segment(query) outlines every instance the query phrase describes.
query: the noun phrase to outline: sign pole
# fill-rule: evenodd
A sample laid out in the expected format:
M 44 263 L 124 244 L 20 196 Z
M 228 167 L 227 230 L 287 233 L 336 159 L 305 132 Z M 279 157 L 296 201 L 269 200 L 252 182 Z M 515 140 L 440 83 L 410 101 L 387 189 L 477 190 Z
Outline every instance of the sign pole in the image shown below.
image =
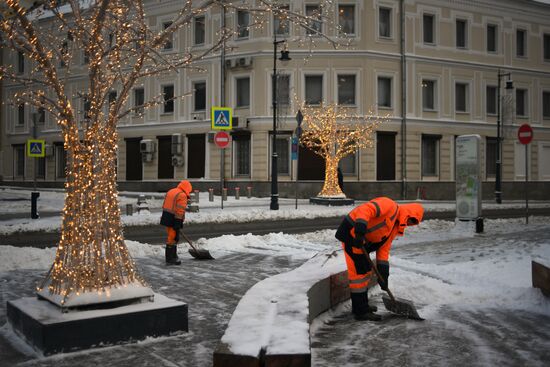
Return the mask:
M 221 206 L 222 211 L 223 209 L 223 201 L 224 177 L 224 166 L 225 150 L 223 149 L 221 149 L 221 156 L 220 163 L 221 161 L 220 170 L 220 190 Z
M 528 217 L 529 213 L 528 200 L 528 150 L 529 144 L 525 144 L 525 189 L 526 209 L 526 214 L 525 212 L 526 218 L 526 223 L 528 226 Z

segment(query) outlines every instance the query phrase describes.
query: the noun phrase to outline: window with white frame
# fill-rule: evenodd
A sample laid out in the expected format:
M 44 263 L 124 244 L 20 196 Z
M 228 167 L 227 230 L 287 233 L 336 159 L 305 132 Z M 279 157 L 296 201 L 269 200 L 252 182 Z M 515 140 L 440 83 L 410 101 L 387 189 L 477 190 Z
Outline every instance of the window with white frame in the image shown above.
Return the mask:
M 436 80 L 430 80 L 426 79 L 422 81 L 422 100 L 423 110 L 432 111 L 436 110 Z
M 545 61 L 550 61 L 550 34 L 544 33 L 543 38 L 543 57 Z
M 455 83 L 455 111 L 458 112 L 468 112 L 469 106 L 468 100 L 469 96 L 468 85 L 467 83 L 456 82 L 458 83 Z
M 163 85 L 162 88 L 163 97 L 164 101 L 163 106 L 163 113 L 168 114 L 170 114 L 174 112 L 174 85 Z
M 487 52 L 495 53 L 499 49 L 497 48 L 498 40 L 498 26 L 494 24 L 487 24 L 486 35 L 486 39 L 487 45 L 486 43 Z
M 422 134 L 422 143 L 421 150 L 422 158 L 421 162 L 422 170 L 422 177 L 437 177 L 439 174 L 439 146 L 440 136 L 430 135 L 426 135 Z
M 194 18 L 194 45 L 202 45 L 205 43 L 206 33 L 205 35 L 206 30 L 205 23 L 205 16 L 199 16 Z
M 317 4 L 307 4 L 305 8 L 306 17 L 308 18 L 306 32 L 307 35 L 316 35 L 322 33 L 322 11 L 321 7 Z
M 145 96 L 143 87 L 139 87 L 134 89 L 134 108 L 135 114 L 142 114 L 144 111 Z
M 525 57 L 526 55 L 526 31 L 522 29 L 517 29 L 516 32 L 516 56 L 521 57 Z
M 206 109 L 206 82 L 204 81 L 200 81 L 198 82 L 194 82 L 193 84 L 194 96 L 194 111 L 205 111 Z
M 550 159 L 539 159 L 539 180 L 550 181 Z M 539 152 L 538 157 L 550 157 L 550 142 L 546 141 L 546 142 L 541 141 L 539 144 Z
M 356 105 L 356 74 L 339 74 L 337 76 L 338 84 L 337 82 L 338 88 L 338 105 Z
M 343 4 L 338 6 L 338 19 L 339 29 L 342 34 L 347 36 L 351 35 L 355 35 L 356 31 L 355 26 L 355 5 L 351 4 Z
M 250 105 L 250 77 L 242 77 L 236 78 L 236 108 L 249 107 Z
M 291 148 L 291 136 L 286 134 L 277 135 L 276 142 L 276 150 L 278 158 L 277 161 L 277 171 L 279 175 L 290 175 L 290 162 L 291 156 L 290 152 Z M 270 139 L 270 143 L 272 144 L 272 139 Z
M 45 119 L 46 111 L 44 107 L 39 107 L 37 110 L 38 120 L 37 118 L 37 123 L 42 124 L 46 123 L 45 122 Z
M 542 103 L 543 109 L 542 113 L 543 119 L 550 119 L 550 91 L 543 91 L 542 96 Z
M 392 77 L 380 76 L 378 78 L 378 97 L 377 95 L 378 102 L 378 106 L 381 107 L 392 108 Z
M 525 89 L 516 88 L 516 114 L 517 116 L 524 117 L 528 116 L 528 113 L 527 90 Z
M 17 52 L 17 70 L 18 74 L 23 74 L 25 71 L 25 58 L 23 52 Z
M 392 24 L 391 20 L 392 16 L 392 9 L 390 8 L 380 7 L 379 10 L 379 36 L 385 38 L 391 38 L 392 36 Z
M 338 166 L 341 170 L 342 174 L 346 176 L 352 176 L 357 174 L 357 152 L 355 152 L 344 157 L 339 161 Z
M 17 109 L 18 113 L 17 114 L 17 125 L 19 126 L 23 126 L 25 123 L 25 104 L 23 103 L 19 103 Z
M 237 38 L 240 39 L 244 39 L 249 37 L 249 32 L 250 32 L 249 28 L 250 24 L 250 13 L 247 11 L 242 10 L 238 10 L 237 13 Z
M 467 48 L 468 46 L 467 42 L 468 40 L 468 35 L 467 30 L 468 24 L 467 20 L 463 19 L 456 19 L 455 23 L 456 23 L 455 29 L 456 31 L 456 47 L 459 48 Z
M 108 104 L 109 106 L 116 101 L 117 95 L 117 91 L 110 91 L 108 94 Z
M 497 87 L 495 86 L 487 85 L 486 88 L 486 111 L 487 115 L 496 115 L 497 113 Z
M 323 75 L 305 75 L 305 100 L 306 104 L 313 105 L 318 105 L 322 103 L 323 99 Z
M 16 144 L 18 145 L 13 145 L 13 154 L 14 160 L 13 164 L 14 172 L 14 177 L 24 178 L 25 174 L 25 145 L 23 144 Z
M 435 42 L 435 16 L 432 14 L 425 14 L 427 13 L 423 14 L 423 42 L 426 44 L 434 44 Z
M 290 8 L 289 5 L 279 5 L 274 13 L 273 20 L 273 30 L 276 35 L 288 35 L 290 32 L 290 22 L 287 14 Z
M 290 74 L 277 74 L 277 105 L 282 107 L 286 107 L 291 104 L 290 81 Z
M 168 38 L 164 44 L 163 46 L 163 50 L 165 51 L 172 50 L 173 48 L 173 32 Z M 165 30 L 169 28 L 172 24 L 174 22 L 168 21 L 170 22 L 165 22 L 162 24 L 163 30 Z
M 498 150 L 498 142 L 497 138 L 487 137 L 486 140 L 486 178 L 494 178 L 496 175 L 496 165 Z
M 244 134 L 242 135 L 233 135 L 232 137 L 234 148 L 234 172 L 235 176 L 246 177 L 250 177 L 250 171 L 251 167 L 250 162 L 250 150 L 251 146 L 250 141 L 250 134 Z

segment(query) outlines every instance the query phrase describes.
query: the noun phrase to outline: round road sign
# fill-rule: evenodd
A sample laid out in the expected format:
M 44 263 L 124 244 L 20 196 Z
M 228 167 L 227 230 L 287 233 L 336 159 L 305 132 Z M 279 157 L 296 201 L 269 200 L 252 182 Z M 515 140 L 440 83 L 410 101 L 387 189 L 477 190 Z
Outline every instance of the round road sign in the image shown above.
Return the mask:
M 215 134 L 214 139 L 215 144 L 220 148 L 224 149 L 225 148 L 229 145 L 230 139 L 230 138 L 229 134 L 224 131 L 220 131 Z
M 533 137 L 533 131 L 530 125 L 528 124 L 524 124 L 519 127 L 518 132 L 518 139 L 520 143 L 525 145 L 530 143 L 532 141 Z

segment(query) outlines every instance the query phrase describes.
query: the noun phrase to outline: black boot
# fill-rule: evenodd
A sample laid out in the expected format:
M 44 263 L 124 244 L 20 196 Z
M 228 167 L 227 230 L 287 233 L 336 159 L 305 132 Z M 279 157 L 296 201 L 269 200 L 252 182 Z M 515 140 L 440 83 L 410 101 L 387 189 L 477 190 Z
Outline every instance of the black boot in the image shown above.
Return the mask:
M 367 291 L 366 295 L 368 311 L 369 312 L 373 313 L 378 311 L 377 306 L 371 305 L 369 304 L 368 297 L 368 293 Z
M 176 246 L 174 245 L 166 245 L 165 253 L 166 263 L 168 265 L 179 265 L 182 263 L 175 257 L 177 256 L 176 251 Z
M 366 320 L 371 321 L 381 321 L 381 316 L 373 312 L 377 311 L 377 306 L 370 306 L 368 303 L 368 292 L 362 292 L 360 293 L 351 293 L 352 308 L 352 312 L 356 320 L 362 321 Z
M 354 316 L 355 320 L 362 321 L 381 321 L 382 317 L 378 314 L 371 312 L 368 312 L 360 314 L 355 314 Z
M 180 260 L 179 259 L 177 252 L 177 244 L 175 244 L 173 245 L 174 249 L 174 257 L 176 260 Z

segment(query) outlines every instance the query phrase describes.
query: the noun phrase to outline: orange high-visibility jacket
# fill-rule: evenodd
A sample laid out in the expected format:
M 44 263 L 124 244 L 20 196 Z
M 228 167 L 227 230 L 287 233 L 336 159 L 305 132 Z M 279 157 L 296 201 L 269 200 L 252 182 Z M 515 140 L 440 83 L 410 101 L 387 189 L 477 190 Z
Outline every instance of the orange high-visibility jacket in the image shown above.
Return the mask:
M 402 236 L 409 218 L 415 218 L 417 224 L 422 220 L 424 209 L 420 204 L 415 203 L 398 205 L 396 202 L 386 197 L 380 197 L 372 200 L 353 209 L 345 218 L 337 232 L 336 237 L 350 247 L 354 238 L 362 235 L 365 239 L 367 251 L 376 251 L 376 255 L 377 261 L 386 262 L 389 260 L 389 253 L 394 238 L 398 235 Z
M 163 202 L 163 211 L 161 219 L 161 224 L 165 226 L 172 227 L 176 220 L 183 221 L 185 216 L 185 211 L 192 187 L 189 181 L 184 180 L 179 183 L 177 187 L 168 191 Z

